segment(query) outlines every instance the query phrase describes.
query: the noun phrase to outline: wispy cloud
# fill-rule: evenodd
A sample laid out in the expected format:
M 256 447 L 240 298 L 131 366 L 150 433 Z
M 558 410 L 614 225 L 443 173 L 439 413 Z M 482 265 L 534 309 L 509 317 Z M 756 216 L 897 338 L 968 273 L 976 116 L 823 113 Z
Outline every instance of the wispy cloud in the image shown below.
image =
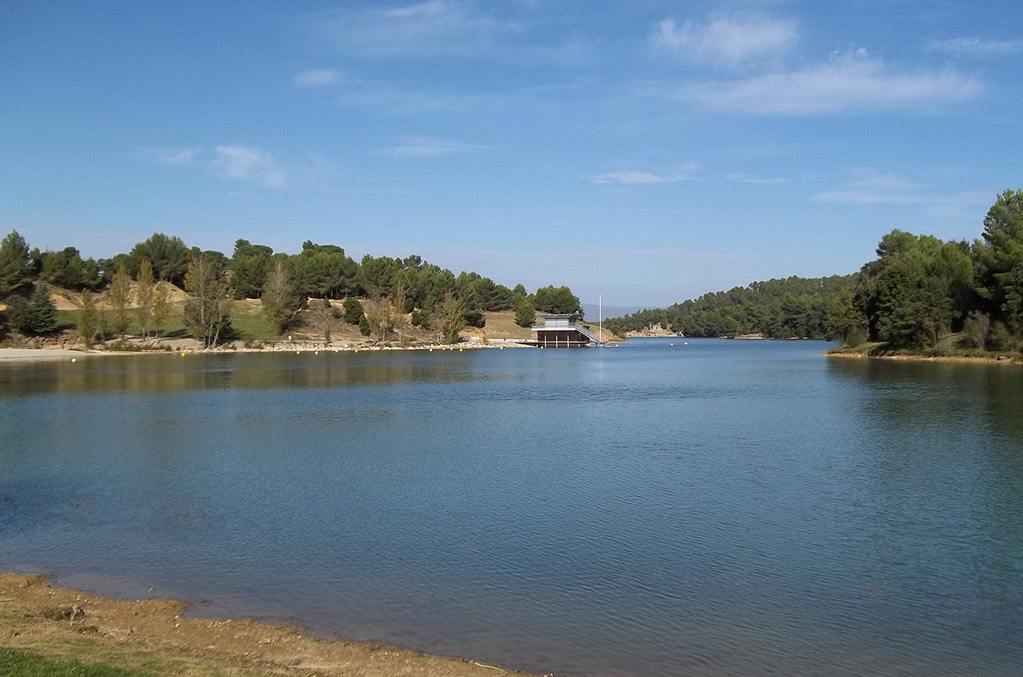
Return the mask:
M 338 46 L 377 56 L 402 56 L 432 54 L 461 55 L 476 54 L 492 45 L 497 36 L 512 29 L 512 25 L 479 12 L 473 4 L 456 0 L 430 0 L 422 3 L 384 9 L 375 9 L 351 12 L 342 10 L 322 12 L 316 15 L 316 21 L 321 31 Z
M 791 182 L 791 179 L 780 177 L 767 177 L 738 173 L 733 173 L 725 176 L 725 180 L 734 183 L 754 184 L 763 185 L 778 185 Z
M 928 46 L 929 50 L 943 52 L 959 56 L 975 58 L 982 58 L 1012 55 L 1023 52 L 1023 40 L 998 40 L 975 37 L 962 37 L 950 39 L 933 41 Z
M 394 158 L 427 157 L 432 157 L 463 153 L 476 152 L 488 149 L 488 146 L 472 144 L 456 140 L 433 137 L 405 137 L 379 151 L 381 155 Z
M 292 80 L 294 85 L 301 88 L 317 88 L 328 87 L 343 82 L 344 78 L 341 72 L 333 69 L 312 69 L 301 72 L 295 75 Z
M 973 190 L 949 193 L 940 191 L 929 185 L 908 180 L 890 173 L 877 174 L 863 174 L 843 186 L 818 193 L 812 197 L 812 201 L 829 204 L 864 205 L 896 205 L 921 206 L 924 214 L 930 217 L 948 219 L 974 215 L 976 211 L 990 205 L 994 198 L 994 192 Z
M 895 69 L 861 49 L 851 54 L 837 56 L 823 64 L 801 70 L 766 74 L 750 78 L 695 84 L 645 86 L 642 91 L 709 110 L 768 115 L 807 115 L 857 110 L 885 110 L 964 101 L 976 98 L 983 92 L 983 85 L 978 79 L 950 71 L 908 72 Z
M 798 34 L 796 22 L 789 20 L 754 17 L 716 19 L 702 25 L 688 21 L 680 26 L 671 18 L 664 19 L 656 25 L 650 35 L 650 40 L 655 52 L 687 60 L 720 65 L 735 66 L 751 59 L 774 55 L 787 49 L 795 43 Z
M 813 196 L 814 201 L 826 203 L 857 204 L 915 204 L 926 200 L 926 185 L 908 181 L 893 174 L 887 174 L 871 174 L 865 175 L 839 188 L 822 192 Z
M 622 169 L 594 175 L 587 177 L 593 184 L 638 185 L 671 183 L 696 180 L 695 173 L 699 168 L 699 163 L 693 162 L 686 162 L 675 167 L 669 172 L 659 172 L 631 169 Z
M 142 147 L 137 149 L 137 154 L 144 159 L 158 164 L 182 166 L 191 164 L 202 151 L 202 147 L 161 147 L 157 148 L 147 147 Z
M 280 189 L 288 187 L 287 174 L 271 154 L 261 148 L 249 146 L 218 146 L 214 148 L 215 156 L 208 165 L 208 169 L 218 176 L 255 183 L 263 186 Z

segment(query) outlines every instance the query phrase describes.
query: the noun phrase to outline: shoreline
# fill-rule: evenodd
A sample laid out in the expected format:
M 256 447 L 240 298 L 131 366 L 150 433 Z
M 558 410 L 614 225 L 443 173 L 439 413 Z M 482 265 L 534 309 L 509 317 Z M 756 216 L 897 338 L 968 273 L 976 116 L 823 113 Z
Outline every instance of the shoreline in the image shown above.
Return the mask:
M 208 350 L 189 345 L 184 346 L 165 344 L 169 348 L 157 349 L 102 350 L 77 348 L 0 348 L 0 363 L 11 363 L 71 361 L 87 357 L 100 357 L 134 355 L 164 355 L 187 354 L 203 355 L 253 353 L 331 353 L 369 351 L 456 351 L 487 349 L 515 349 L 532 347 L 520 343 L 518 339 L 489 339 L 489 342 L 472 341 L 456 344 L 428 344 L 404 346 L 352 343 L 348 342 L 328 343 L 313 341 L 287 341 L 259 347 L 223 346 Z
M 187 675 L 231 674 L 246 675 L 288 674 L 317 676 L 364 675 L 368 677 L 409 674 L 427 677 L 474 677 L 525 674 L 470 660 L 437 656 L 373 643 L 314 639 L 297 626 L 278 626 L 256 619 L 226 619 L 192 618 L 183 615 L 190 605 L 171 599 L 126 600 L 94 595 L 83 591 L 50 584 L 46 575 L 2 573 L 0 577 L 0 647 L 30 651 L 50 660 L 72 660 L 130 669 L 145 667 L 168 673 Z
M 886 354 L 875 355 L 867 352 L 844 352 L 828 351 L 821 355 L 831 358 L 898 361 L 973 364 L 1019 365 L 1023 364 L 1016 358 L 1004 356 L 991 356 L 979 355 L 975 356 L 963 355 L 942 355 Z

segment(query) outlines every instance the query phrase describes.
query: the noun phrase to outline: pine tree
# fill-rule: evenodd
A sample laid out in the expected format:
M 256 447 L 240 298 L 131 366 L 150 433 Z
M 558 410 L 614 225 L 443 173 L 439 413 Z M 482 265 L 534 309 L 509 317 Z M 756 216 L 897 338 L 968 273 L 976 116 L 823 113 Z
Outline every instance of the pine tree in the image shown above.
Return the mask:
M 39 283 L 36 287 L 29 301 L 28 314 L 28 329 L 31 333 L 40 334 L 50 333 L 57 328 L 57 309 L 49 294 L 45 284 Z

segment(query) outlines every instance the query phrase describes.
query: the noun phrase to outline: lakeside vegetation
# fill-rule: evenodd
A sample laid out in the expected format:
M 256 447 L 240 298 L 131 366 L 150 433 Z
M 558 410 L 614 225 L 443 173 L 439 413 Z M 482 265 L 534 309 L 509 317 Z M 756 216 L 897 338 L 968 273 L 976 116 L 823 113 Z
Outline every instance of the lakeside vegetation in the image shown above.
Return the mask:
M 930 235 L 916 235 L 896 228 L 880 239 L 875 258 L 852 275 L 812 279 L 794 277 L 753 283 L 724 292 L 715 292 L 662 309 L 647 310 L 607 321 L 607 326 L 619 332 L 636 330 L 656 324 L 688 336 L 703 337 L 760 334 L 768 338 L 819 338 L 839 341 L 842 350 L 876 355 L 891 354 L 986 356 L 993 354 L 1023 356 L 1023 190 L 1005 190 L 985 215 L 981 236 L 973 241 L 945 241 Z
M 539 312 L 577 312 L 581 304 L 568 286 L 547 285 L 529 293 L 521 283 L 511 289 L 473 271 L 456 274 L 413 255 L 402 258 L 364 256 L 358 263 L 339 246 L 305 241 L 299 254 L 275 253 L 270 247 L 237 239 L 232 256 L 188 246 L 179 238 L 157 233 L 128 251 L 106 259 L 83 259 L 77 249 L 70 246 L 55 252 L 34 249 L 14 230 L 0 241 L 0 298 L 6 306 L 0 317 L 0 339 L 9 334 L 21 336 L 47 336 L 73 325 L 87 347 L 95 340 L 132 335 L 148 338 L 170 331 L 194 337 L 210 348 L 227 339 L 262 340 L 287 333 L 315 298 L 335 322 L 362 336 L 384 341 L 393 336 L 403 345 L 409 336 L 436 335 L 442 342 L 455 343 L 464 328 L 484 328 L 488 312 L 513 311 L 517 326 L 529 327 Z M 72 317 L 58 311 L 52 297 L 55 292 L 70 292 L 64 296 L 75 307 Z M 259 320 L 243 303 L 258 298 Z M 328 320 L 325 339 L 331 340 Z
M 767 338 L 824 338 L 827 334 L 828 317 L 842 290 L 853 283 L 854 275 L 811 279 L 792 277 L 751 283 L 747 286 L 711 293 L 661 309 L 643 310 L 623 317 L 606 320 L 605 326 L 617 333 L 641 330 L 655 325 L 691 337 L 732 337 L 742 335 L 759 334 Z

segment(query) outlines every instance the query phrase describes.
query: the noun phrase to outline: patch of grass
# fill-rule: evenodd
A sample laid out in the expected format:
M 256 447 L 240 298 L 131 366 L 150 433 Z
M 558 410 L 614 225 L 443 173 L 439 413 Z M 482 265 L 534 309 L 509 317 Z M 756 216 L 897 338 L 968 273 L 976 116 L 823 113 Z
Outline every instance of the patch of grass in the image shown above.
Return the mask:
M 237 307 L 231 314 L 231 324 L 234 334 L 238 339 L 250 341 L 269 341 L 277 338 L 262 311 L 255 313 Z
M 0 673 L 5 677 L 155 677 L 153 672 L 135 670 L 131 671 L 103 665 L 84 663 L 74 660 L 51 660 L 30 651 L 0 647 Z

